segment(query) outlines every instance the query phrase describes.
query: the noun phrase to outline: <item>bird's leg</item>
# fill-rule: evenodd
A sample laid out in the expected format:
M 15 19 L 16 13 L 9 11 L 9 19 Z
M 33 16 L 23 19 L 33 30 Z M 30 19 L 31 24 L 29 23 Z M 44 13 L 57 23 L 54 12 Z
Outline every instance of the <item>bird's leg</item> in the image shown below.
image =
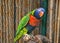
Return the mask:
M 30 40 L 31 36 L 29 34 L 25 34 L 23 37 L 23 40 L 26 41 Z

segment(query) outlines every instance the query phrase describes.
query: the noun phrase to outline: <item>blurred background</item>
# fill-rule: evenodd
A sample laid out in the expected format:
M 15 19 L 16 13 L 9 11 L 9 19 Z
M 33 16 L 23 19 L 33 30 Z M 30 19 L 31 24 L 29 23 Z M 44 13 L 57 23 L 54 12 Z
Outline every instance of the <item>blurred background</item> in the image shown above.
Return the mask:
M 24 16 L 29 12 L 37 8 L 43 7 L 46 11 L 44 17 L 43 15 L 42 21 L 41 21 L 39 26 L 37 27 L 36 28 L 32 33 L 34 35 L 40 34 L 45 36 L 49 38 L 51 40 L 52 40 L 53 43 L 60 43 L 60 0 L 0 0 L 0 43 L 15 43 L 13 42 L 15 31 L 16 33 L 16 29 L 19 23 L 19 22 L 23 16 Z M 21 39 L 16 42 L 17 43 L 26 43 Z

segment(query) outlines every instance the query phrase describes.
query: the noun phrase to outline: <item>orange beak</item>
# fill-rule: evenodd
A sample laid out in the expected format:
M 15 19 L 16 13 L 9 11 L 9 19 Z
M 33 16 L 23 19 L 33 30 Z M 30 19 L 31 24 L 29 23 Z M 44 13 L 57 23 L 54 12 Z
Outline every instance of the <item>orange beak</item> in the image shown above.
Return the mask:
M 39 14 L 40 17 L 42 17 L 44 13 L 44 12 L 41 11 Z

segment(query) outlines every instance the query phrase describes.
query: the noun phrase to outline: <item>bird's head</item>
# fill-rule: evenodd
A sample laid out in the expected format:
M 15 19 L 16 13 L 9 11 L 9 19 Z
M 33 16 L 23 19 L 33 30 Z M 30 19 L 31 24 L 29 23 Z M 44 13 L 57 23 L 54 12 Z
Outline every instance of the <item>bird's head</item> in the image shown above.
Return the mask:
M 39 19 L 44 15 L 45 9 L 43 8 L 39 8 L 35 10 L 34 15 L 35 17 Z

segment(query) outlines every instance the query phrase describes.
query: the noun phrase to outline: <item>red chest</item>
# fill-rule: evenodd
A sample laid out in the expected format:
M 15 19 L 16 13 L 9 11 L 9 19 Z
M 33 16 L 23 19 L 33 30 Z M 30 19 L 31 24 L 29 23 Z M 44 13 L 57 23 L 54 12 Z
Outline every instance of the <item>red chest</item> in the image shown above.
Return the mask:
M 37 26 L 39 24 L 40 20 L 36 19 L 34 16 L 30 15 L 29 25 L 30 24 L 32 26 Z

